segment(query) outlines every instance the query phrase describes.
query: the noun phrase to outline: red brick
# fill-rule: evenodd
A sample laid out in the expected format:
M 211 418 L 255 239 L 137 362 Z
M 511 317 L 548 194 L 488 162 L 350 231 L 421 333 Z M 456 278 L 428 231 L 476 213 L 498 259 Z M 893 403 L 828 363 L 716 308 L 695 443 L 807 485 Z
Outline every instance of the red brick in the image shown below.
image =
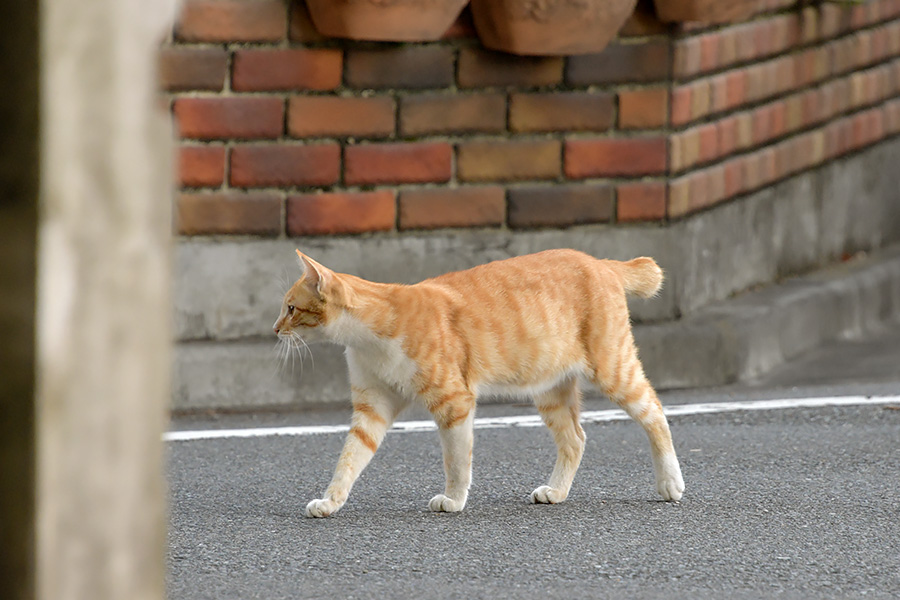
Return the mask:
M 814 42 L 817 39 L 819 18 L 817 8 L 813 4 L 802 8 L 800 13 L 799 32 L 799 42 L 804 45 Z
M 568 177 L 576 179 L 590 177 L 641 175 L 664 173 L 667 167 L 667 147 L 665 138 L 623 138 L 619 139 L 572 140 L 566 141 L 565 156 L 565 172 Z
M 498 186 L 474 187 L 404 190 L 399 193 L 399 229 L 430 229 L 452 227 L 478 227 L 503 225 L 506 213 L 505 190 Z
M 601 53 L 572 56 L 568 58 L 565 74 L 565 79 L 568 84 L 578 86 L 600 84 L 666 81 L 670 74 L 670 43 L 666 41 L 644 41 L 636 43 L 612 43 Z
M 288 235 L 294 236 L 309 235 L 356 234 L 374 231 L 388 231 L 394 228 L 396 217 L 396 204 L 393 190 L 379 190 L 378 191 L 357 193 L 327 193 L 290 196 L 287 201 L 286 217 Z
M 235 0 L 189 0 L 184 3 L 175 27 L 175 39 L 198 42 L 246 42 L 279 41 L 285 37 L 287 18 L 287 8 L 283 0 L 261 0 L 257 1 Z
M 753 36 L 755 52 L 756 57 L 764 57 L 772 54 L 772 41 L 770 21 L 758 21 L 753 24 Z
M 699 136 L 695 134 L 697 129 L 693 128 L 681 132 L 672 134 L 669 138 L 669 171 L 672 173 L 677 173 L 693 165 L 696 161 L 696 156 L 691 160 L 691 152 L 694 147 L 697 151 L 696 155 L 699 155 Z
M 679 40 L 675 43 L 674 58 L 674 74 L 678 77 L 690 77 L 699 74 L 701 70 L 701 45 L 699 37 L 690 37 Z
M 850 109 L 850 94 L 851 96 L 850 81 L 846 78 L 832 81 L 828 87 L 832 90 L 833 94 L 831 98 L 832 104 L 828 107 L 828 111 L 832 114 L 839 114 L 845 112 Z M 821 109 L 817 116 L 817 120 L 823 117 L 824 110 Z M 806 110 L 806 94 L 803 95 L 804 110 Z M 822 97 L 815 100 L 817 102 L 827 99 Z
M 660 87 L 628 90 L 620 90 L 619 95 L 619 127 L 625 129 L 654 129 L 664 127 L 667 121 L 669 106 L 669 96 L 668 89 Z
M 160 88 L 170 91 L 204 90 L 214 91 L 223 90 L 227 68 L 227 54 L 223 48 L 197 48 L 177 46 L 168 46 L 160 49 L 159 60 L 159 72 Z
M 288 105 L 288 133 L 292 136 L 301 138 L 330 136 L 337 137 L 382 137 L 391 135 L 394 131 L 395 108 L 393 99 L 385 96 L 359 97 L 347 97 L 316 95 L 291 96 Z
M 736 117 L 728 117 L 721 120 L 716 123 L 718 138 L 718 147 L 720 156 L 727 156 L 731 154 L 737 149 L 738 139 L 738 122 Z
M 752 191 L 757 189 L 762 186 L 762 168 L 761 161 L 762 157 L 761 153 L 757 152 L 752 154 L 746 155 L 741 158 L 742 164 L 742 179 L 744 183 L 744 187 L 745 191 Z
M 683 216 L 689 212 L 690 208 L 690 180 L 688 175 L 675 179 L 670 180 L 668 184 L 667 197 L 667 207 L 666 212 L 668 217 L 673 219 Z
M 802 145 L 801 151 L 808 150 L 804 139 L 807 136 L 800 136 L 792 140 L 786 140 L 774 145 L 775 158 L 778 171 L 780 177 L 787 176 L 791 174 L 797 170 L 797 165 L 799 161 L 797 155 L 797 147 Z
M 849 13 L 844 7 L 834 4 L 823 3 L 820 7 L 820 39 L 828 39 L 845 32 L 850 28 Z
M 237 187 L 275 187 L 331 185 L 338 181 L 340 169 L 340 148 L 336 143 L 311 145 L 243 145 L 234 147 L 231 152 L 230 185 Z
M 309 90 L 322 91 L 334 89 L 340 85 L 342 76 L 343 56 L 341 51 L 336 49 L 299 49 L 258 49 L 238 50 L 234 52 L 232 87 L 236 91 Z
M 217 97 L 213 98 L 180 98 L 175 100 L 173 107 L 179 136 L 183 138 L 210 139 L 223 139 L 227 138 L 248 139 L 277 138 L 282 134 L 284 115 L 284 103 L 282 99 L 271 97 Z
M 719 132 L 716 123 L 707 123 L 699 127 L 699 162 L 704 163 L 713 161 L 720 156 L 719 152 L 718 139 Z
M 665 219 L 666 213 L 667 188 L 665 182 L 640 182 L 619 185 L 617 189 L 617 221 L 622 222 L 660 220 Z
M 896 57 L 900 55 L 900 21 L 896 21 L 888 26 L 887 39 L 887 55 Z
M 180 195 L 176 204 L 176 222 L 179 233 L 186 235 L 238 234 L 279 235 L 281 228 L 282 199 L 279 193 L 263 193 L 217 192 L 215 193 L 184 193 Z
M 686 124 L 692 120 L 691 114 L 692 98 L 691 99 L 692 89 L 690 85 L 676 87 L 672 92 L 671 105 L 671 121 L 672 125 L 678 126 Z
M 740 106 L 746 102 L 747 96 L 747 73 L 743 70 L 739 70 L 730 72 L 726 75 L 726 97 L 727 103 L 730 108 L 734 108 Z
M 454 54 L 450 46 L 427 45 L 404 45 L 369 49 L 355 49 L 347 52 L 345 70 L 346 83 L 351 87 L 379 89 L 398 88 L 418 89 L 427 88 L 444 88 L 453 84 Z
M 459 86 L 465 88 L 500 86 L 510 86 L 533 87 L 555 85 L 561 82 L 564 62 L 561 57 L 536 57 L 516 56 L 475 47 L 464 47 L 459 51 L 458 78 Z
M 420 94 L 407 96 L 401 99 L 399 123 L 401 135 L 408 136 L 428 134 L 480 133 L 495 133 L 503 131 L 506 125 L 506 98 L 504 94 L 495 93 L 475 94 L 455 94 Z
M 225 148 L 221 145 L 198 146 L 192 145 L 181 145 L 178 152 L 178 180 L 180 185 L 186 187 L 218 187 L 224 182 L 225 164 Z
M 769 89 L 772 84 L 768 80 L 765 63 L 758 63 L 745 68 L 746 78 L 747 83 L 746 85 L 747 101 L 753 102 L 767 97 L 770 93 Z
M 753 124 L 754 120 L 752 111 L 747 111 L 733 115 L 737 123 L 737 133 L 736 144 L 738 149 L 741 150 L 752 147 L 754 143 L 754 135 Z
M 688 168 L 695 166 L 701 162 L 701 152 L 702 150 L 701 133 L 705 128 L 708 132 L 708 125 L 699 125 L 686 130 L 679 135 L 682 166 Z M 670 168 L 674 170 L 674 156 L 669 157 Z
M 772 137 L 771 132 L 771 106 L 764 106 L 753 111 L 753 141 L 754 145 L 759 145 L 765 143 Z
M 892 135 L 900 133 L 900 99 L 896 99 L 884 105 L 885 117 L 885 129 L 886 135 Z
M 729 107 L 727 93 L 727 75 L 717 75 L 709 79 L 710 93 L 710 112 L 717 113 L 726 111 Z
M 561 159 L 560 142 L 555 140 L 499 140 L 497 141 L 474 141 L 464 142 L 459 145 L 457 162 L 458 176 L 461 181 L 498 181 L 556 179 L 561 173 Z
M 515 93 L 510 95 L 509 120 L 510 130 L 514 132 L 592 131 L 606 131 L 612 126 L 614 117 L 614 100 L 611 94 L 599 92 L 564 92 L 559 91 L 550 93 Z
M 770 146 L 760 151 L 761 155 L 761 181 L 762 185 L 767 185 L 779 179 L 780 175 L 780 168 L 777 159 L 775 148 Z
M 888 36 L 889 32 L 887 27 L 880 27 L 871 31 L 870 62 L 880 62 L 889 56 L 888 52 L 889 40 Z
M 784 57 L 772 63 L 772 69 L 774 69 L 774 78 L 776 82 L 776 88 L 775 93 L 780 94 L 797 88 L 795 77 L 795 68 L 793 59 L 789 57 Z
M 706 72 L 714 70 L 719 66 L 719 47 L 721 35 L 717 31 L 700 36 L 700 65 L 701 71 Z
M 732 33 L 736 39 L 735 44 L 737 53 L 736 58 L 738 62 L 743 62 L 755 60 L 758 56 L 755 44 L 755 25 L 751 22 L 746 23 L 730 28 Z
M 450 180 L 452 165 L 452 150 L 450 144 L 443 142 L 421 142 L 419 143 L 392 143 L 350 146 L 345 147 L 345 184 L 352 185 L 403 183 L 444 182 Z
M 787 14 L 774 17 L 770 20 L 772 40 L 772 51 L 776 54 L 783 52 L 796 44 L 799 38 L 798 31 L 798 22 L 797 13 L 792 14 Z
M 700 80 L 691 84 L 691 119 L 696 120 L 704 117 L 709 114 L 711 106 L 711 88 L 709 80 Z
M 721 67 L 729 66 L 738 61 L 738 36 L 734 28 L 720 29 L 720 38 L 718 48 L 719 57 L 718 62 Z
M 786 109 L 785 122 L 785 127 L 787 132 L 792 132 L 798 130 L 803 126 L 804 120 L 802 99 L 802 95 L 798 94 L 794 94 L 785 100 Z
M 614 208 L 613 191 L 611 187 L 598 185 L 567 185 L 557 186 L 514 188 L 509 190 L 509 206 L 508 223 L 511 228 L 562 227 L 583 224 L 607 222 L 612 219 Z
M 724 165 L 724 197 L 727 198 L 733 197 L 743 192 L 743 173 L 741 161 L 738 159 L 727 161 Z
M 725 191 L 725 168 L 721 165 L 717 165 L 707 170 L 707 182 L 710 205 L 715 204 L 720 202 L 726 198 Z
M 809 90 L 802 95 L 802 102 L 804 118 L 804 124 L 809 125 L 820 122 L 822 119 L 822 108 L 820 105 L 820 98 L 816 90 Z
M 772 104 L 770 110 L 770 132 L 773 138 L 778 138 L 783 136 L 786 132 L 787 127 L 786 122 L 787 103 L 783 100 L 781 100 Z
M 688 175 L 689 183 L 689 190 L 690 194 L 688 207 L 690 212 L 693 212 L 709 206 L 713 202 L 710 193 L 709 176 L 708 171 L 704 170 L 691 173 Z

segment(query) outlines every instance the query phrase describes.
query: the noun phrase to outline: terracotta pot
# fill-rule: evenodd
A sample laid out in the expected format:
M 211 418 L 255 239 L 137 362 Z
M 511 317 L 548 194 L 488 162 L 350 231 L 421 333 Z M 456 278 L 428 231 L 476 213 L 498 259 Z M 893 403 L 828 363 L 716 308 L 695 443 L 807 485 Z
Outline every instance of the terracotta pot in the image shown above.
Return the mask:
M 521 55 L 564 55 L 593 53 L 602 51 L 632 13 L 638 0 L 470 0 L 477 33 L 485 47 Z
M 663 21 L 674 22 L 696 22 L 719 23 L 745 20 L 760 10 L 763 4 L 762 0 L 654 0 L 658 17 Z
M 307 0 L 307 5 L 313 22 L 317 30 L 324 35 L 359 40 L 386 41 L 431 41 L 439 39 L 456 19 L 469 0 Z

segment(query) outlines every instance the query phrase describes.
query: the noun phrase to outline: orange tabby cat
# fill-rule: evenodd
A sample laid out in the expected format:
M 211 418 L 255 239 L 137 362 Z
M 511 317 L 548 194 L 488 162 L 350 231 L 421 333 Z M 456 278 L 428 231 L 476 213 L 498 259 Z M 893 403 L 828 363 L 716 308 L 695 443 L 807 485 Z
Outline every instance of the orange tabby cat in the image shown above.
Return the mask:
M 643 427 L 649 437 L 658 493 L 666 500 L 678 501 L 685 486 L 662 407 L 640 364 L 631 331 L 625 293 L 650 298 L 661 287 L 662 271 L 652 259 L 644 257 L 625 262 L 598 259 L 574 250 L 551 250 L 492 263 L 430 279 L 414 285 L 380 284 L 330 270 L 297 251 L 304 274 L 287 293 L 273 331 L 286 343 L 296 347 L 300 340 L 325 340 L 345 345 L 351 383 L 353 412 L 350 431 L 325 497 L 308 503 L 306 516 L 327 517 L 342 508 L 357 477 L 369 462 L 396 416 L 412 401 L 421 402 L 431 412 L 440 430 L 446 480 L 445 491 L 430 500 L 430 510 L 452 512 L 464 509 L 471 480 L 474 410 L 478 395 L 532 396 L 558 447 L 557 461 L 547 485 L 540 486 L 530 495 L 534 503 L 559 503 L 566 499 L 582 457 L 586 437 L 579 422 L 580 402 L 578 380 L 586 381 L 605 393 Z

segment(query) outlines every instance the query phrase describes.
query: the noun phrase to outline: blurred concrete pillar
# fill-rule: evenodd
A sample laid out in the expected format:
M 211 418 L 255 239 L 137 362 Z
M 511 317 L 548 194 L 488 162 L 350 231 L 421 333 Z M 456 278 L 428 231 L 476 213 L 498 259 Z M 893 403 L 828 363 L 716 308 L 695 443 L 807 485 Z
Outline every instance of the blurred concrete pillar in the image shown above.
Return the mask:
M 164 598 L 165 499 L 161 441 L 170 393 L 170 124 L 155 87 L 156 49 L 174 15 L 174 0 L 43 0 L 41 6 L 41 196 L 38 293 L 37 498 L 37 595 L 47 599 L 137 599 Z
M 16 600 L 32 598 L 34 587 L 34 374 L 35 266 L 39 169 L 38 146 L 38 6 L 36 2 L 7 2 L 0 5 L 0 79 L 3 83 L 3 92 L 0 96 L 0 597 Z

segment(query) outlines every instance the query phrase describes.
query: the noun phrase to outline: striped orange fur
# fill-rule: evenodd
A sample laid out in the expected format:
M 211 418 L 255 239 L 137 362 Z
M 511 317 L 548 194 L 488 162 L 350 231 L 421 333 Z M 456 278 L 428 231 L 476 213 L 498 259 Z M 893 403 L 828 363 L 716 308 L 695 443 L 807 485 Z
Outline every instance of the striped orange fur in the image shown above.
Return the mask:
M 472 426 L 476 400 L 479 395 L 531 396 L 558 445 L 557 462 L 547 485 L 535 489 L 530 499 L 537 503 L 558 503 L 567 497 L 584 449 L 585 437 L 579 421 L 580 401 L 579 382 L 586 382 L 609 396 L 643 427 L 649 437 L 658 491 L 665 500 L 679 501 L 685 488 L 667 422 L 658 399 L 641 366 L 631 332 L 626 293 L 650 298 L 662 285 L 663 273 L 652 258 L 642 257 L 625 262 L 597 259 L 575 250 L 552 250 L 491 263 L 409 285 L 375 283 L 327 269 L 297 250 L 305 274 L 287 291 L 274 331 L 284 340 L 326 340 L 346 346 L 354 409 L 352 427 L 325 497 L 308 503 L 307 516 L 328 516 L 342 507 L 356 478 L 368 463 L 395 417 L 411 402 L 420 402 L 431 412 L 439 428 L 445 461 L 445 490 L 430 501 L 432 511 L 459 511 L 465 506 L 471 479 Z

